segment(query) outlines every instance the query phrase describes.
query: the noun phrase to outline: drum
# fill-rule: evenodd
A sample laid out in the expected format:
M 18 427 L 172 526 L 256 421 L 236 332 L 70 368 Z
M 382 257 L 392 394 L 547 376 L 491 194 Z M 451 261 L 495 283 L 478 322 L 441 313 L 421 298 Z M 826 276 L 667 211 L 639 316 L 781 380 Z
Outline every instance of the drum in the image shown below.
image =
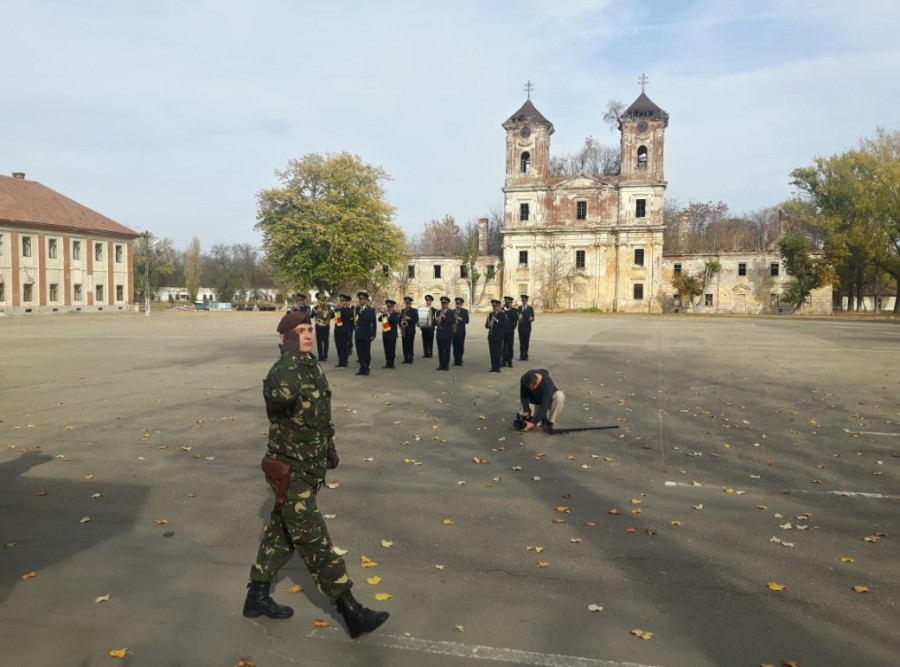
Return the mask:
M 418 319 L 417 326 L 421 328 L 433 328 L 434 324 L 432 314 L 432 308 L 427 306 L 422 306 L 417 309 L 418 315 Z

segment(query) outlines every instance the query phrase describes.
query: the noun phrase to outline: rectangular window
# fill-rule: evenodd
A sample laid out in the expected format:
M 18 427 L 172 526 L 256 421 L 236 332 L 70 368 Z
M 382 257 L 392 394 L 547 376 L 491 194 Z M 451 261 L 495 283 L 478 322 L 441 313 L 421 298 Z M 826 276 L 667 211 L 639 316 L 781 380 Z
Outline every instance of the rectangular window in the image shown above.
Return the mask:
M 441 278 L 441 265 L 434 265 L 433 268 L 433 277 L 438 279 Z
M 779 276 L 779 263 L 775 262 L 773 262 L 770 266 L 770 275 L 774 277 Z
M 5 302 L 5 285 L 4 283 L 0 283 L 0 303 Z
M 643 300 L 643 284 L 636 283 L 633 287 L 633 298 L 636 300 Z
M 778 308 L 780 304 L 780 298 L 778 294 L 772 293 L 770 295 L 770 307 L 774 309 Z
M 81 241 L 72 241 L 72 260 L 81 260 Z
M 95 243 L 95 261 L 102 261 L 103 257 L 103 243 Z
M 585 255 L 587 253 L 583 250 L 576 250 L 575 255 L 575 269 L 585 269 Z
M 48 297 L 50 302 L 55 302 L 59 300 L 58 295 L 58 284 L 49 284 L 49 295 Z
M 642 218 L 646 216 L 646 199 L 636 199 L 636 207 L 635 212 L 637 218 Z
M 577 201 L 576 204 L 576 216 L 577 220 L 585 220 L 587 211 L 587 205 L 586 201 Z
M 115 263 L 123 263 L 123 246 L 118 243 L 115 247 Z
M 29 283 L 23 284 L 23 302 L 27 303 L 33 301 L 33 284 Z
M 413 279 L 415 278 L 415 265 L 408 265 L 407 268 L 407 272 L 408 278 Z
M 707 306 L 713 306 L 713 295 L 710 293 L 708 293 L 704 295 L 704 305 Z
M 116 302 L 120 302 L 124 301 L 124 290 L 122 285 L 116 285 Z
M 522 266 L 527 267 L 528 265 L 528 250 L 519 250 L 519 266 L 522 267 Z
M 528 203 L 521 203 L 520 206 L 520 221 L 529 221 L 530 209 Z
M 741 261 L 738 265 L 738 276 L 746 276 L 747 274 L 747 264 Z
M 638 248 L 634 250 L 634 264 L 637 266 L 644 266 L 644 248 Z
M 460 278 L 464 278 L 462 279 L 468 278 L 468 266 L 465 264 L 461 264 L 460 267 Z
M 73 301 L 78 302 L 82 301 L 83 296 L 82 295 L 82 284 L 73 284 Z
M 29 236 L 22 236 L 22 257 L 32 257 L 32 238 Z
M 99 303 L 103 302 L 104 296 L 104 285 L 97 285 L 95 288 L 95 300 Z
M 674 275 L 677 276 L 681 275 L 682 271 L 682 267 L 681 263 L 675 263 L 674 266 Z
M 50 238 L 52 239 L 48 239 L 48 259 L 57 259 L 57 239 Z

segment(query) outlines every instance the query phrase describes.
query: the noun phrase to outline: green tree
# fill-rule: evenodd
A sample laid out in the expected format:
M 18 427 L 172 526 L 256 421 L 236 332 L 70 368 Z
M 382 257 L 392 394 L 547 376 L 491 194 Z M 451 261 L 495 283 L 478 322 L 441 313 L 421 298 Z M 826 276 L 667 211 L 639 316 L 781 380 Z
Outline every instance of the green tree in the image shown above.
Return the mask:
M 466 244 L 461 256 L 461 264 L 466 267 L 466 284 L 468 289 L 469 303 L 470 308 L 473 312 L 477 307 L 486 286 L 486 280 L 482 285 L 481 293 L 476 297 L 477 287 L 482 275 L 477 268 L 477 263 L 479 256 L 479 241 L 476 230 L 476 235 L 470 235 L 466 240 Z
M 786 273 L 794 279 L 788 286 L 788 290 L 784 297 L 785 301 L 791 305 L 795 311 L 804 304 L 814 289 L 827 286 L 832 278 L 830 268 L 825 260 L 813 256 L 814 249 L 810 240 L 806 237 L 793 232 L 786 232 L 779 242 L 779 247 L 784 263 Z
M 317 287 L 332 293 L 341 284 L 364 284 L 373 277 L 383 279 L 383 267 L 397 266 L 403 257 L 405 242 L 403 233 L 392 221 L 394 210 L 386 201 L 382 183 L 389 178 L 382 168 L 364 163 L 359 157 L 345 152 L 334 155 L 311 153 L 290 162 L 284 171 L 275 171 L 282 186 L 260 191 L 257 195 L 258 207 L 256 229 L 263 234 L 263 249 L 268 264 L 278 276 L 297 288 Z
M 135 297 L 137 301 L 155 300 L 159 288 L 175 270 L 175 252 L 172 240 L 167 238 L 158 238 L 150 232 L 144 232 L 139 240 L 134 242 L 134 272 L 133 276 Z
M 794 214 L 808 217 L 823 232 L 825 255 L 834 262 L 841 292 L 858 308 L 865 292 L 874 290 L 873 279 L 882 272 L 892 276 L 896 295 L 894 313 L 900 313 L 900 131 L 888 132 L 879 128 L 874 138 L 862 140 L 858 148 L 828 157 L 816 157 L 812 166 L 795 169 L 791 174 L 793 185 L 798 188 L 798 196 L 785 207 Z
M 199 238 L 194 236 L 191 242 L 185 252 L 183 261 L 184 269 L 184 283 L 189 295 L 189 303 L 196 303 L 198 293 L 201 286 L 203 270 L 203 265 L 201 257 L 201 247 Z
M 702 296 L 714 277 L 721 271 L 722 267 L 720 261 L 716 258 L 712 258 L 707 260 L 702 271 L 692 275 L 683 272 L 675 276 L 673 280 L 673 285 L 681 297 L 687 296 L 692 307 L 695 311 L 699 304 L 698 297 Z

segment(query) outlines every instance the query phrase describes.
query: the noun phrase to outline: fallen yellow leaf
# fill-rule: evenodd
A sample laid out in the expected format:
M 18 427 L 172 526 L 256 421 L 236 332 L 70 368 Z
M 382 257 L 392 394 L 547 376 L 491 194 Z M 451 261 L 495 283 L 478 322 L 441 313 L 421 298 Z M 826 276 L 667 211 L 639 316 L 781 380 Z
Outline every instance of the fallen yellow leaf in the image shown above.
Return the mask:
M 246 657 L 241 657 L 237 663 L 237 667 L 256 667 L 256 662 L 252 658 Z
M 313 628 L 326 628 L 331 626 L 331 622 L 326 620 L 316 619 L 313 622 Z
M 868 587 L 867 587 L 863 585 L 855 585 L 854 587 L 853 585 L 853 590 L 858 593 L 868 593 L 869 591 Z
M 447 526 L 455 524 L 453 520 L 449 518 L 445 518 L 446 519 L 443 519 L 442 523 Z
M 91 517 L 86 515 L 85 515 L 78 521 L 82 524 L 84 524 L 91 521 Z
M 95 603 L 99 603 L 109 601 L 111 595 L 107 594 L 102 596 L 97 597 L 94 601 Z
M 840 561 L 844 563 L 850 563 L 850 564 L 854 563 L 855 559 L 856 558 L 850 557 L 842 557 L 841 556 Z
M 36 572 L 32 571 L 21 576 L 22 580 L 28 580 L 33 578 L 37 576 Z
M 372 576 L 374 577 L 370 577 L 366 578 L 366 582 L 371 585 L 377 585 L 381 583 L 382 579 L 380 576 Z
M 549 567 L 549 563 L 545 561 L 539 560 L 537 563 L 537 567 L 540 568 L 545 568 Z
M 286 591 L 291 594 L 295 594 L 299 593 L 303 591 L 303 588 L 301 584 L 295 584 Z
M 672 526 L 677 527 L 679 527 L 683 525 L 681 521 L 679 520 L 673 520 L 670 522 Z
M 114 649 L 109 652 L 110 657 L 120 658 L 124 658 L 128 652 L 128 648 Z
M 569 511 L 569 507 L 565 506 L 557 506 L 556 509 L 557 512 L 566 513 L 570 512 Z
M 641 499 L 634 498 L 629 502 L 634 505 L 638 505 L 642 504 L 643 500 Z
M 377 566 L 377 562 L 370 559 L 366 556 L 362 555 L 360 559 L 361 563 L 361 567 L 366 568 L 371 568 Z
M 652 638 L 653 634 L 652 632 L 645 631 L 641 629 L 634 629 L 630 631 L 630 634 L 636 637 L 641 639 L 648 640 Z
M 157 519 L 156 521 L 156 525 L 168 525 L 168 520 L 166 519 Z
M 780 584 L 774 581 L 767 582 L 767 586 L 770 590 L 777 591 L 781 591 L 786 589 L 787 585 Z
M 373 597 L 377 601 L 383 601 L 391 599 L 391 594 L 381 592 L 383 593 L 378 593 Z

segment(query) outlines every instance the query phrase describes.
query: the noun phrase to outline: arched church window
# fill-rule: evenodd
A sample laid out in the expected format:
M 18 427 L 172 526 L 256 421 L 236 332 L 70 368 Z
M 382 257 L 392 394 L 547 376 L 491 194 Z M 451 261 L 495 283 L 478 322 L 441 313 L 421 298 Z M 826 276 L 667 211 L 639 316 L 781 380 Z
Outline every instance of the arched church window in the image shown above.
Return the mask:
M 648 159 L 648 152 L 646 146 L 643 145 L 638 148 L 637 153 L 637 166 L 639 169 L 643 169 L 647 167 Z
M 521 154 L 520 163 L 520 167 L 521 173 L 527 173 L 530 171 L 531 157 L 530 152 L 526 151 Z

